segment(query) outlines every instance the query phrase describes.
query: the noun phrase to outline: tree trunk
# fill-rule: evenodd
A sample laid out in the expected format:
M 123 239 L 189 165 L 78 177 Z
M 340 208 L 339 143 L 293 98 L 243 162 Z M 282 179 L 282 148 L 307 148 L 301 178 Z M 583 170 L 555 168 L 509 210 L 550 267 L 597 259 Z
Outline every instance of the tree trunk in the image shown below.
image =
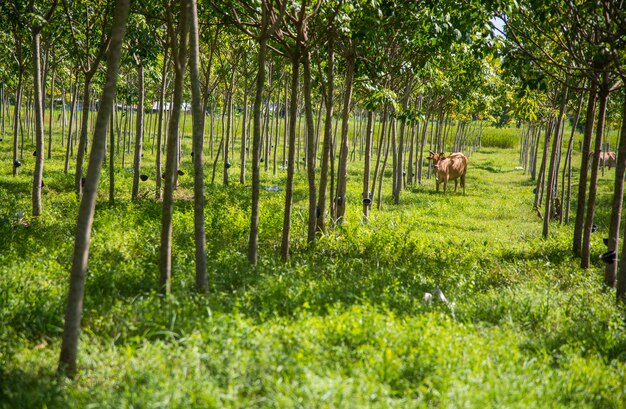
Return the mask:
M 40 53 L 41 49 L 40 42 L 41 36 L 40 29 L 32 29 L 32 64 L 33 74 L 35 127 L 36 153 L 32 189 L 32 212 L 33 216 L 38 216 L 42 214 L 42 199 L 44 156 L 44 125 L 42 99 L 41 80 Z
M 236 70 L 233 65 L 230 81 L 229 88 L 227 96 L 227 122 L 225 139 L 224 146 L 224 159 L 223 182 L 224 186 L 228 186 L 229 180 L 229 169 L 230 165 L 229 158 L 230 138 L 232 121 L 232 101 L 234 92 L 235 80 L 235 76 Z
M 256 265 L 258 258 L 259 209 L 260 183 L 260 167 L 261 133 L 261 111 L 264 87 L 265 83 L 267 50 L 267 37 L 261 36 L 258 41 L 259 45 L 255 96 L 253 108 L 252 164 L 252 170 L 251 217 L 248 250 L 248 260 L 251 265 Z M 266 28 L 268 23 L 266 13 L 267 12 L 263 11 L 263 23 Z
M 192 116 L 193 122 L 192 141 L 194 156 L 194 226 L 195 248 L 196 287 L 199 292 L 204 293 L 208 292 L 208 280 L 206 264 L 206 237 L 204 223 L 204 172 L 203 168 L 204 162 L 204 115 L 200 88 L 199 69 L 200 64 L 199 38 L 197 4 L 197 0 L 187 0 L 189 4 L 190 40 L 190 48 L 189 67 L 191 80 L 192 102 Z
M 325 100 L 325 115 L 321 165 L 320 170 L 320 175 L 319 192 L 316 213 L 317 220 L 316 225 L 316 230 L 325 233 L 326 231 L 326 206 L 328 179 L 331 149 L 332 133 L 333 102 L 334 86 L 334 42 L 333 35 L 330 35 L 328 45 L 327 68 L 327 74 L 326 91 L 324 96 Z
M 78 72 L 77 70 L 74 86 L 72 93 L 72 98 L 70 112 L 70 122 L 68 128 L 66 151 L 65 159 L 64 172 L 66 175 L 69 171 L 69 163 L 70 157 L 73 151 L 74 139 L 72 134 L 74 133 L 74 128 L 77 121 L 75 117 L 77 116 L 76 108 L 77 104 L 78 89 L 76 84 L 78 81 Z
M 547 238 L 549 234 L 549 227 L 552 214 L 553 205 L 552 201 L 554 196 L 555 188 L 557 184 L 558 170 L 558 161 L 562 143 L 562 126 L 561 126 L 566 107 L 569 86 L 566 83 L 564 86 L 562 99 L 559 114 L 555 125 L 554 136 L 549 168 L 546 196 L 545 210 L 543 224 L 543 238 Z
M 82 180 L 85 154 L 87 147 L 88 130 L 89 122 L 89 110 L 91 93 L 90 92 L 90 86 L 92 75 L 86 74 L 85 77 L 85 82 L 83 88 L 82 111 L 82 122 L 77 152 L 76 160 L 74 184 L 76 194 L 78 198 L 82 193 Z
M 393 198 L 394 204 L 399 204 L 401 192 L 403 188 L 404 172 L 404 142 L 406 130 L 406 117 L 404 114 L 400 120 L 400 127 L 397 148 L 396 165 L 394 169 L 394 183 Z M 409 82 L 406 86 L 405 92 L 402 101 L 402 107 L 403 113 L 407 113 L 410 94 L 412 86 L 412 81 L 409 80 Z
M 382 152 L 384 151 L 387 123 L 388 125 L 388 108 L 386 105 L 383 112 L 382 123 L 380 129 L 379 140 L 377 154 L 376 164 L 374 169 L 374 173 L 372 182 L 370 194 L 372 201 L 375 195 L 377 179 L 381 162 Z
M 144 101 L 145 97 L 144 86 L 144 71 L 143 62 L 140 62 L 137 67 L 138 95 L 138 101 L 136 125 L 136 132 L 134 156 L 133 171 L 134 169 L 133 178 L 132 192 L 131 196 L 132 200 L 136 200 L 138 198 L 140 174 L 141 160 L 143 154 L 144 124 Z
M 161 198 L 162 175 L 163 129 L 164 111 L 166 87 L 167 79 L 166 81 L 167 69 L 169 62 L 169 54 L 166 45 L 165 53 L 161 75 L 161 80 L 159 96 L 159 106 L 156 144 L 157 148 L 155 166 L 156 164 L 156 181 L 155 194 L 157 200 Z
M 112 206 L 114 204 L 115 194 L 115 164 L 114 160 L 115 156 L 115 143 L 114 120 L 114 116 L 116 109 L 114 100 L 112 104 L 110 119 L 109 130 L 110 147 L 109 148 L 109 202 Z
M 386 140 L 385 145 L 385 152 L 379 176 L 378 182 L 378 186 L 376 195 L 377 199 L 377 209 L 380 210 L 382 209 L 382 188 L 384 177 L 385 170 L 391 144 L 392 133 L 395 126 L 395 119 L 391 118 L 388 125 Z
M 51 86 L 50 95 L 51 93 L 50 101 L 50 105 L 49 128 L 49 132 L 47 152 L 47 158 L 50 159 L 52 158 L 52 124 L 54 113 L 54 102 L 55 80 L 55 72 L 53 70 L 51 80 Z
M 424 123 L 421 130 L 422 132 L 422 137 L 420 147 L 419 146 L 420 151 L 418 163 L 417 179 L 419 185 L 422 183 L 423 167 L 423 157 L 424 149 L 426 142 L 427 132 L 430 115 L 430 109 L 428 109 L 425 116 Z
M 21 164 L 18 159 L 18 138 L 20 123 L 21 122 L 20 115 L 20 111 L 22 95 L 23 87 L 23 71 L 20 66 L 18 77 L 18 83 L 16 91 L 15 103 L 13 117 L 14 115 L 13 130 L 13 176 L 17 176 L 19 168 Z
M 246 176 L 246 163 L 247 139 L 247 135 L 248 101 L 247 75 L 247 71 L 244 71 L 244 93 L 243 108 L 242 131 L 241 136 L 240 159 L 240 184 L 245 184 Z M 246 69 L 244 66 L 244 70 Z
M 297 122 L 297 106 L 299 74 L 299 68 L 300 52 L 296 49 L 291 56 L 292 64 L 292 76 L 291 81 L 289 135 L 288 140 L 287 179 L 285 193 L 285 204 L 281 248 L 281 258 L 283 262 L 287 262 L 289 258 L 290 236 L 291 217 L 293 202 L 293 182 L 295 170 L 295 161 Z
M 544 192 L 546 178 L 545 177 L 548 158 L 548 153 L 552 136 L 553 128 L 554 130 L 553 121 L 553 117 L 548 118 L 548 123 L 546 127 L 545 139 L 541 163 L 536 185 L 535 195 L 534 208 L 538 210 L 541 206 Z M 549 217 L 549 215 L 545 215 L 545 217 Z
M 593 155 L 588 199 L 586 211 L 585 222 L 583 232 L 583 239 L 581 253 L 581 268 L 585 269 L 590 266 L 591 237 L 593 221 L 595 210 L 599 165 L 600 154 L 602 143 L 607 103 L 609 92 L 606 78 L 607 74 L 605 73 L 605 77 L 598 94 L 598 114 L 595 143 Z
M 619 237 L 619 233 L 621 218 L 623 200 L 624 186 L 624 178 L 626 171 L 626 99 L 624 99 L 622 109 L 622 126 L 620 134 L 618 153 L 617 152 L 614 186 L 612 210 L 611 219 L 609 228 L 608 245 L 607 252 L 618 251 Z M 614 262 L 606 265 L 605 270 L 604 281 L 607 286 L 611 287 L 615 287 L 618 268 L 617 262 Z
M 106 145 L 106 132 L 114 97 L 121 56 L 121 48 L 124 35 L 129 8 L 129 0 L 117 0 L 112 25 L 112 32 L 110 48 L 108 55 L 106 80 L 99 110 L 93 142 L 84 194 L 81 201 L 78 215 L 69 289 L 59 363 L 58 372 L 69 377 L 74 377 L 77 371 L 77 366 L 76 362 L 83 301 L 85 279 L 87 268 L 91 235 L 91 228 L 93 223 L 98 184 Z
M 351 44 L 346 59 L 346 71 L 345 88 L 342 117 L 341 139 L 341 143 L 338 172 L 337 185 L 337 192 L 335 199 L 337 211 L 336 216 L 336 223 L 341 223 L 345 220 L 346 209 L 347 173 L 349 148 L 348 143 L 349 117 L 352 97 L 352 91 L 354 83 L 354 72 L 356 59 L 357 58 Z
M 373 134 L 374 111 L 367 111 L 367 123 L 365 139 L 364 171 L 363 186 L 363 191 L 362 195 L 363 201 L 363 221 L 367 222 L 372 201 L 371 192 L 367 189 L 369 188 L 370 176 L 371 149 Z
M 593 134 L 594 118 L 596 109 L 597 97 L 596 85 L 592 83 L 592 89 L 589 95 L 586 113 L 586 120 L 582 148 L 581 162 L 578 193 L 573 242 L 573 251 L 576 256 L 582 256 L 582 245 L 586 198 L 589 164 L 589 159 L 591 143 Z
M 312 104 L 311 85 L 311 80 L 312 76 L 309 50 L 304 52 L 303 71 L 303 90 L 307 132 L 307 153 L 306 157 L 307 163 L 307 169 L 309 196 L 309 212 L 307 242 L 311 245 L 315 245 L 316 227 L 317 218 L 316 213 L 316 199 L 315 156 L 316 146 L 315 142 L 316 138 Z
M 176 182 L 176 176 L 178 165 L 179 125 L 183 94 L 184 76 L 186 61 L 187 37 L 187 13 L 185 7 L 186 0 L 181 0 L 181 9 L 179 13 L 178 29 L 171 41 L 171 49 L 175 72 L 173 98 L 170 120 L 168 126 L 167 150 L 163 197 L 163 206 L 161 230 L 160 269 L 159 287 L 162 293 L 167 294 L 171 293 L 172 251 L 173 194 Z

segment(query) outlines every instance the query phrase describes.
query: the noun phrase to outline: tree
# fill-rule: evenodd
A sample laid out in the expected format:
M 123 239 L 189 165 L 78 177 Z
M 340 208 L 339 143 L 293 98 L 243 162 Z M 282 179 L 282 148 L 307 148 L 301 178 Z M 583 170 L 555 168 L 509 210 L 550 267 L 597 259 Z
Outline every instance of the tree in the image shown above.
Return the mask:
M 7 19 L 6 23 L 10 25 L 14 43 L 11 51 L 9 51 L 16 66 L 11 68 L 17 72 L 17 85 L 15 88 L 15 95 L 13 115 L 13 143 L 12 170 L 13 176 L 17 176 L 21 162 L 18 158 L 18 137 L 20 126 L 20 114 L 22 102 L 24 79 L 24 73 L 28 67 L 29 49 L 26 45 L 27 31 L 27 24 L 22 20 L 26 13 L 26 2 L 2 2 L 0 5 L 1 14 Z
M 110 41 L 108 29 L 110 15 L 106 6 L 99 0 L 62 0 L 70 28 L 71 47 L 68 51 L 69 55 L 75 56 L 84 76 L 82 99 L 82 121 L 77 151 L 74 182 L 75 192 L 79 198 L 82 193 L 84 160 L 87 146 L 89 119 L 89 114 L 91 103 L 91 89 L 92 81 L 100 66 L 101 61 L 105 57 Z
M 130 0 L 117 0 L 111 30 L 111 43 L 107 59 L 107 68 L 106 81 L 97 118 L 95 130 L 85 185 L 85 191 L 81 201 L 78 215 L 72 264 L 70 282 L 58 370 L 60 374 L 73 378 L 77 371 L 77 357 L 79 336 L 82 312 L 85 278 L 87 271 L 92 226 L 94 218 L 97 190 L 101 169 L 105 154 L 107 125 L 111 116 L 121 57 L 121 51 L 129 9 Z
M 35 8 L 35 0 L 30 0 L 28 5 L 27 12 L 31 15 L 35 17 L 30 26 L 31 36 L 32 41 L 31 44 L 34 98 L 35 117 L 36 147 L 35 153 L 36 155 L 32 188 L 32 212 L 33 216 L 39 216 L 42 212 L 42 199 L 44 156 L 44 141 L 43 95 L 42 88 L 41 61 L 41 33 L 44 24 L 48 22 L 52 16 L 57 4 L 57 0 L 54 0 L 47 11 L 43 16 L 37 16 L 38 12 Z
M 187 19 L 188 15 L 187 8 L 187 0 L 180 0 L 177 22 L 174 21 L 175 15 L 175 4 L 169 2 L 166 6 L 166 15 L 170 47 L 175 74 L 174 81 L 173 101 L 171 109 L 171 115 L 168 128 L 166 166 L 164 177 L 163 208 L 161 230 L 160 264 L 159 263 L 160 274 L 159 285 L 162 293 L 169 294 L 171 290 L 172 252 L 172 225 L 174 200 L 173 196 L 178 167 L 179 122 L 182 104 L 184 75 L 187 59 L 187 38 L 188 28 Z
M 261 0 L 259 16 L 257 9 L 252 7 L 246 0 L 225 5 L 222 1 L 211 2 L 212 7 L 226 16 L 243 32 L 255 40 L 258 44 L 257 69 L 254 104 L 253 108 L 252 167 L 252 183 L 250 227 L 248 250 L 248 262 L 253 265 L 257 264 L 258 254 L 259 210 L 260 176 L 261 124 L 261 110 L 266 73 L 266 65 L 269 39 L 274 34 L 281 24 L 286 8 L 286 2 L 281 2 L 280 11 L 276 10 L 272 0 Z M 241 12 L 250 21 L 245 21 L 240 16 Z M 255 32 L 249 31 L 255 28 Z
M 145 98 L 145 67 L 149 68 L 156 59 L 158 50 L 157 42 L 144 16 L 136 13 L 131 16 L 133 20 L 128 29 L 127 37 L 129 61 L 133 64 L 137 71 L 137 110 L 135 144 L 133 166 L 133 180 L 131 196 L 133 200 L 137 199 L 139 190 L 139 185 L 141 170 L 141 161 L 143 154 L 144 126 Z
M 190 35 L 190 46 L 189 67 L 191 79 L 193 124 L 192 139 L 194 158 L 194 223 L 195 247 L 196 287 L 201 292 L 208 292 L 208 280 L 206 268 L 206 238 L 204 224 L 204 149 L 203 145 L 204 115 L 200 86 L 199 71 L 199 58 L 200 54 L 197 4 L 196 0 L 187 0 L 188 4 Z
M 609 34 L 614 31 L 613 25 L 618 11 L 608 12 L 608 1 L 590 2 L 579 4 L 571 0 L 558 3 L 535 3 L 520 5 L 509 5 L 508 13 L 499 13 L 506 23 L 508 37 L 543 73 L 560 82 L 559 75 L 569 73 L 568 78 L 574 83 L 582 83 L 581 79 L 586 77 L 590 95 L 587 108 L 586 124 L 579 184 L 578 204 L 573 241 L 574 254 L 581 256 L 581 268 L 588 268 L 590 263 L 590 243 L 596 197 L 599 155 L 604 129 L 604 122 L 607 98 L 615 88 L 615 70 L 611 69 L 610 56 L 613 40 Z M 593 129 L 593 122 L 597 97 L 598 123 L 592 159 L 591 175 L 587 198 L 587 168 Z M 549 219 L 553 203 L 547 199 L 545 217 Z M 554 144 L 552 158 L 557 159 L 555 150 L 561 147 Z M 547 186 L 549 196 L 551 196 L 553 186 Z M 544 237 L 548 226 L 547 221 L 544 225 Z M 556 175 L 549 175 L 552 179 L 556 182 Z M 553 28 L 560 27 L 559 31 Z

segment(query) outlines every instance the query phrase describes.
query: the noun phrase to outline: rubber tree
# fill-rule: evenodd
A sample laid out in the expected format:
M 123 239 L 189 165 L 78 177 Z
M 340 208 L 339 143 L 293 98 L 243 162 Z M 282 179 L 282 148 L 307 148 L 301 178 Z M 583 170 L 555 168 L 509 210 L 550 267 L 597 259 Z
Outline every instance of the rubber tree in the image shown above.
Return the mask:
M 500 13 L 505 20 L 508 38 L 537 66 L 556 79 L 559 73 L 563 74 L 569 72 L 571 77 L 578 83 L 582 83 L 581 79 L 586 77 L 590 94 L 588 101 L 579 185 L 578 204 L 573 241 L 574 254 L 581 256 L 581 267 L 588 268 L 590 260 L 590 242 L 595 206 L 598 160 L 604 129 L 599 123 L 596 132 L 588 197 L 586 198 L 588 164 L 597 96 L 598 120 L 604 122 L 606 100 L 616 85 L 615 72 L 611 72 L 610 57 L 610 48 L 604 45 L 613 43 L 610 34 L 620 25 L 615 24 L 619 11 L 608 12 L 607 8 L 611 2 L 603 0 L 598 2 L 579 4 L 571 0 L 557 3 L 508 4 L 509 11 Z M 550 29 L 555 25 L 559 25 L 561 30 Z
M 62 0 L 63 6 L 70 29 L 70 39 L 68 54 L 74 57 L 79 65 L 83 74 L 82 103 L 82 119 L 76 157 L 74 184 L 75 192 L 79 198 L 82 193 L 84 160 L 88 142 L 89 114 L 91 103 L 91 87 L 93 79 L 99 69 L 109 47 L 110 40 L 109 29 L 111 15 L 107 9 L 107 4 L 103 3 L 104 0 Z
M 41 16 L 40 11 L 34 0 L 29 0 L 26 12 L 32 16 L 36 16 L 30 24 L 31 42 L 31 62 L 33 78 L 34 102 L 35 130 L 35 140 L 36 144 L 35 157 L 35 163 L 32 187 L 32 212 L 33 216 L 37 216 L 41 215 L 43 210 L 42 203 L 43 173 L 45 153 L 44 148 L 45 138 L 44 133 L 43 102 L 41 61 L 41 36 L 44 25 L 51 19 L 57 4 L 57 0 L 53 0 Z
M 285 208 L 283 222 L 283 232 L 281 246 L 281 257 L 284 262 L 288 261 L 290 244 L 292 207 L 293 207 L 293 184 L 295 172 L 296 133 L 298 106 L 298 94 L 301 63 L 304 69 L 303 89 L 305 108 L 307 143 L 307 173 L 309 197 L 309 211 L 307 240 L 311 245 L 315 242 L 316 204 L 316 196 L 314 158 L 314 126 L 311 96 L 311 68 L 309 50 L 311 46 L 308 27 L 308 23 L 317 12 L 321 3 L 310 4 L 309 0 L 303 0 L 296 7 L 288 9 L 285 18 L 287 22 L 279 33 L 280 38 L 291 63 L 291 86 L 289 114 L 289 125 L 287 171 L 287 181 L 285 191 Z
M 134 201 L 138 198 L 142 156 L 143 156 L 144 134 L 145 92 L 145 69 L 153 66 L 157 58 L 157 54 L 160 50 L 152 29 L 148 26 L 148 22 L 144 16 L 138 13 L 132 13 L 126 38 L 128 50 L 128 57 L 126 63 L 133 66 L 136 70 L 137 76 L 137 117 L 135 123 L 135 143 L 133 163 L 133 179 L 131 197 Z
M 206 265 L 206 237 L 204 223 L 204 205 L 205 201 L 204 192 L 204 114 L 200 83 L 200 49 L 199 45 L 200 39 L 199 34 L 197 0 L 187 0 L 188 4 L 189 36 L 190 41 L 189 54 L 189 68 L 191 80 L 192 102 L 192 141 L 194 156 L 194 221 L 195 255 L 196 287 L 199 292 L 206 293 L 208 289 L 208 279 Z
M 97 117 L 94 135 L 84 189 L 84 193 L 81 199 L 78 214 L 67 303 L 58 369 L 59 374 L 72 378 L 77 374 L 77 354 L 83 304 L 85 280 L 87 271 L 92 227 L 94 218 L 98 184 L 106 148 L 106 133 L 113 105 L 121 57 L 122 44 L 125 32 L 127 18 L 129 13 L 130 0 L 116 0 L 111 32 L 111 43 L 107 58 L 106 80 Z
M 607 252 L 618 252 L 619 238 L 619 233 L 621 220 L 624 189 L 624 177 L 626 173 L 626 98 L 624 98 L 622 105 L 622 122 L 617 155 L 617 160 L 615 174 L 611 218 L 609 229 L 608 239 Z M 605 270 L 604 281 L 607 286 L 614 287 L 616 284 L 618 269 L 618 262 L 606 263 Z
M 29 30 L 28 26 L 22 17 L 26 15 L 26 2 L 2 2 L 0 5 L 2 23 L 10 27 L 10 35 L 2 39 L 5 40 L 13 40 L 12 46 L 8 51 L 10 55 L 9 57 L 14 63 L 12 67 L 12 71 L 16 72 L 17 80 L 15 87 L 15 91 L 13 117 L 13 139 L 12 172 L 13 176 L 17 176 L 22 163 L 19 157 L 19 135 L 21 116 L 20 112 L 21 110 L 24 84 L 24 74 L 29 66 L 30 52 L 30 48 L 28 45 Z
M 248 245 L 248 260 L 250 264 L 256 265 L 258 257 L 259 211 L 260 181 L 261 119 L 261 109 L 266 78 L 266 66 L 269 40 L 280 27 L 286 10 L 286 1 L 277 6 L 274 0 L 261 0 L 259 9 L 255 8 L 246 0 L 227 2 L 214 0 L 209 3 L 217 11 L 222 13 L 245 34 L 254 39 L 258 46 L 257 61 L 257 68 L 253 114 L 252 155 L 252 172 L 250 229 Z
M 187 9 L 189 5 L 186 0 L 180 0 L 179 4 L 170 1 L 166 6 L 166 16 L 169 38 L 169 45 L 172 55 L 172 61 L 174 68 L 174 79 L 173 100 L 171 108 L 171 114 L 168 129 L 164 183 L 161 231 L 161 240 L 159 269 L 160 273 L 159 284 L 160 291 L 164 294 L 169 294 L 171 290 L 172 262 L 172 240 L 174 200 L 173 196 L 178 168 L 179 123 L 182 104 L 185 68 L 187 63 L 188 13 Z
M 297 44 L 303 40 L 298 32 L 295 44 L 286 52 L 291 62 L 291 75 L 289 103 L 289 118 L 287 166 L 287 179 L 285 189 L 285 200 L 282 235 L 281 246 L 281 258 L 283 262 L 288 261 L 289 255 L 291 218 L 293 202 L 293 183 L 295 172 L 296 135 L 298 104 L 298 93 L 300 74 L 300 67 L 301 49 Z M 303 11 L 306 12 L 306 7 L 301 7 L 300 11 L 297 16 L 297 24 L 301 24 L 303 19 Z
M 336 18 L 342 14 L 336 3 L 325 1 L 322 5 L 315 24 L 320 34 L 320 42 L 322 46 L 317 48 L 323 50 L 322 56 L 316 54 L 320 81 L 320 86 L 324 103 L 324 125 L 322 147 L 322 156 L 320 166 L 319 186 L 316 210 L 316 232 L 326 233 L 327 225 L 327 200 L 332 137 L 333 139 L 332 121 L 334 113 L 335 75 L 335 50 L 338 33 Z M 324 60 L 325 70 L 322 69 L 322 60 Z
M 621 128 L 615 178 L 613 205 L 609 235 L 609 242 L 608 251 L 617 251 L 621 217 L 621 210 L 623 202 L 624 178 L 626 171 L 626 97 L 622 91 Z M 612 63 L 622 81 L 626 81 L 626 39 L 626 13 L 617 13 L 615 9 L 622 6 L 607 1 L 602 3 L 606 14 L 614 17 L 608 21 L 614 22 L 613 30 L 608 33 L 616 47 L 610 50 Z M 618 265 L 608 265 L 605 274 L 605 284 L 616 286 L 616 299 L 619 304 L 626 305 L 626 229 L 622 241 L 622 249 Z

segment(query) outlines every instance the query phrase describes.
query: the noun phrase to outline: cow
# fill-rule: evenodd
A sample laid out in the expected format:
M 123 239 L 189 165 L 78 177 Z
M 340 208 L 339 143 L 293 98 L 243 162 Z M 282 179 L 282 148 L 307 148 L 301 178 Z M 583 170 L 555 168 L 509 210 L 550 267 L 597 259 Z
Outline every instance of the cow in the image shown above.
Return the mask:
M 615 152 L 610 151 L 606 152 L 604 151 L 600 151 L 599 163 L 601 167 L 603 166 L 607 166 L 610 170 L 612 166 L 616 166 L 616 156 Z M 593 158 L 594 152 L 590 152 L 589 155 L 589 166 L 591 166 Z
M 467 169 L 468 159 L 464 154 L 459 152 L 452 153 L 447 158 L 444 153 L 435 153 L 431 151 L 427 160 L 432 161 L 435 168 L 436 184 L 436 191 L 439 192 L 439 184 L 443 182 L 443 192 L 446 193 L 447 189 L 447 182 L 450 180 L 454 180 L 455 184 L 455 192 L 457 188 L 457 179 L 460 179 L 463 194 L 465 195 L 465 177 Z

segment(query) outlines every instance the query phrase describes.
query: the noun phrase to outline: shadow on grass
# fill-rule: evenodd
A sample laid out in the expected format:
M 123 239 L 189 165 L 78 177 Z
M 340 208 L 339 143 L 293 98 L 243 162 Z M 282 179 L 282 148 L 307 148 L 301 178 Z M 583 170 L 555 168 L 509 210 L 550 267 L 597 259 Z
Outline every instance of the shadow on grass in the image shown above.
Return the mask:
M 62 385 L 53 376 L 36 374 L 18 369 L 11 369 L 5 372 L 0 366 L 0 408 L 5 409 L 15 409 L 46 408 L 52 409 L 69 407 L 68 397 L 64 394 Z

